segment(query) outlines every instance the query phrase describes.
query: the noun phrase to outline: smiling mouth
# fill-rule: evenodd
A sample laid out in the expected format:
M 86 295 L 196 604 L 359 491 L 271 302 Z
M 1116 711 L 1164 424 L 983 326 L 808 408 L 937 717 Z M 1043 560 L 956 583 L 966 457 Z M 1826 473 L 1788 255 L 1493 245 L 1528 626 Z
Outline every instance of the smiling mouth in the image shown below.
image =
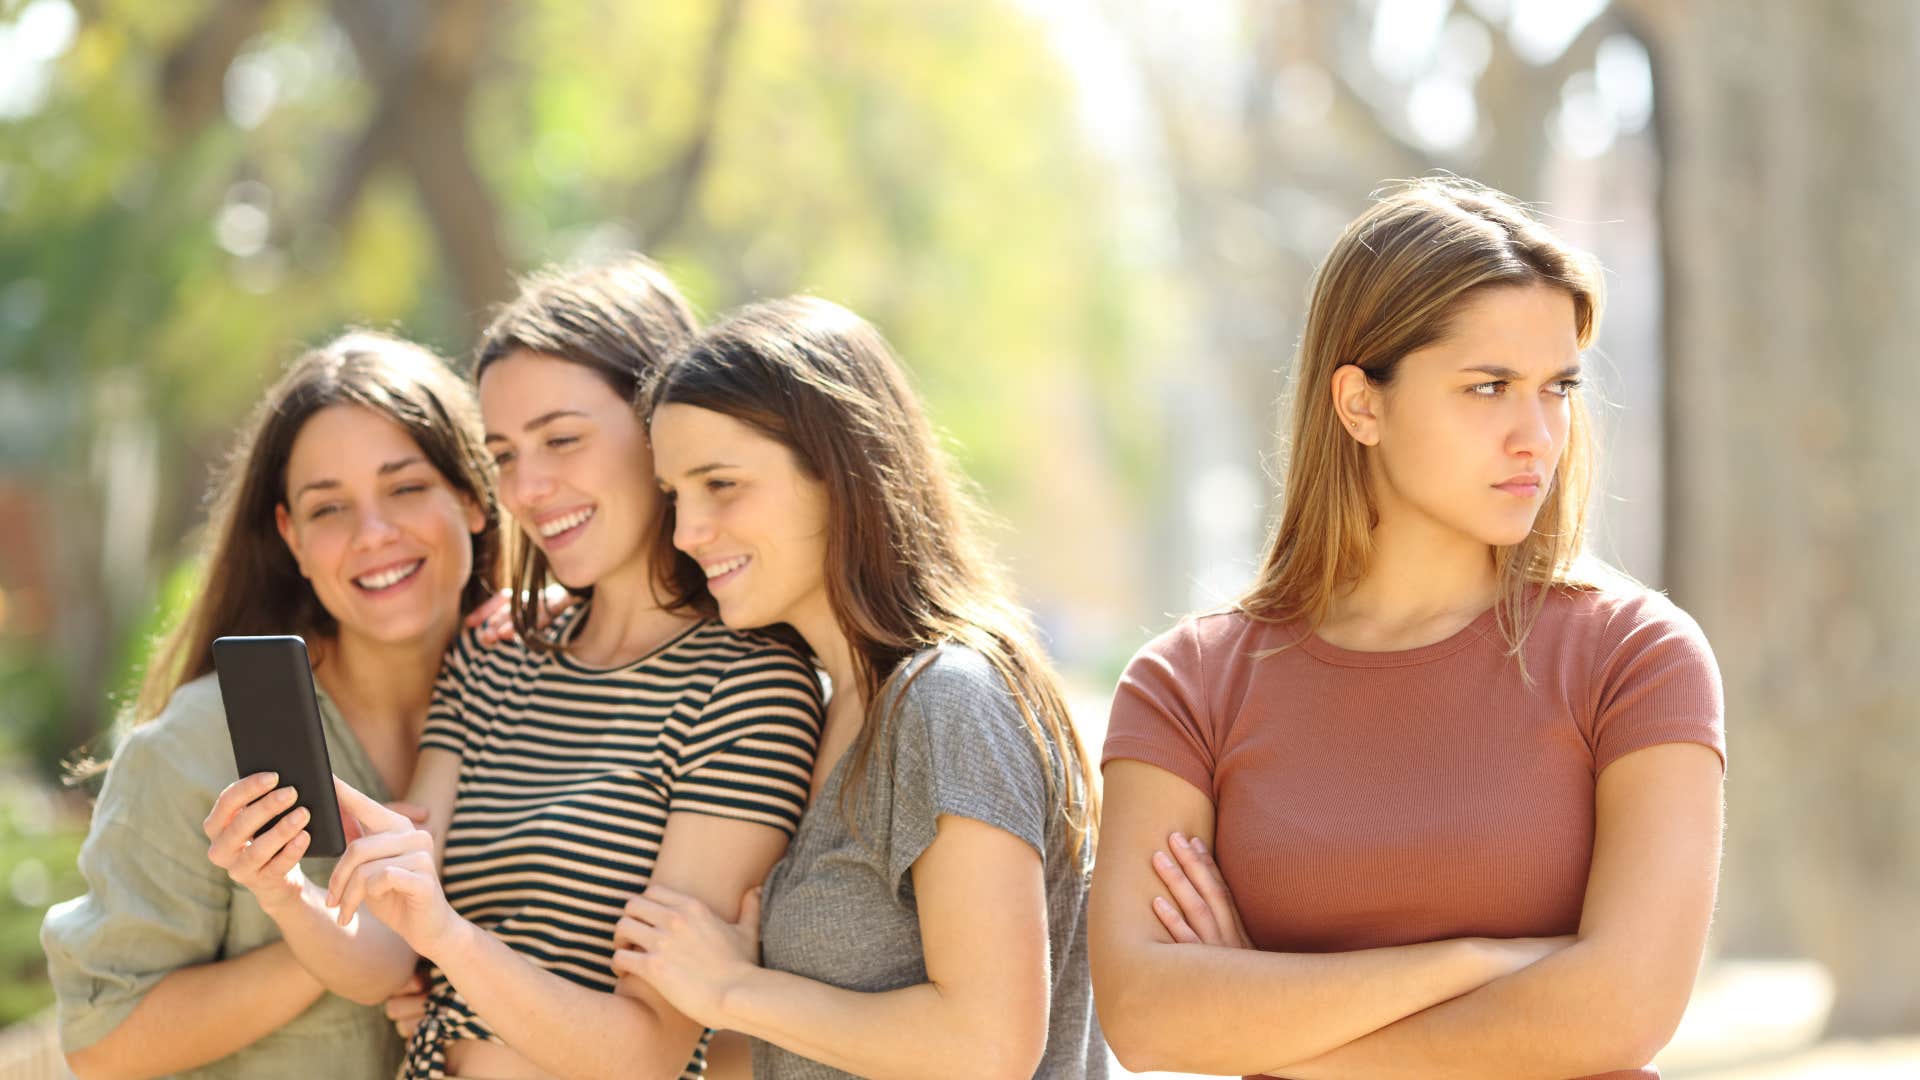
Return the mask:
M 414 576 L 424 564 L 424 558 L 357 577 L 353 579 L 355 585 L 365 591 L 377 593 L 389 590 Z
M 594 507 L 587 507 L 540 524 L 536 528 L 542 539 L 551 539 L 574 530 L 586 524 L 595 514 Z
M 744 568 L 750 561 L 750 556 L 740 556 L 725 561 L 709 564 L 702 564 L 702 568 L 710 584 L 717 580 L 731 575 L 737 571 Z

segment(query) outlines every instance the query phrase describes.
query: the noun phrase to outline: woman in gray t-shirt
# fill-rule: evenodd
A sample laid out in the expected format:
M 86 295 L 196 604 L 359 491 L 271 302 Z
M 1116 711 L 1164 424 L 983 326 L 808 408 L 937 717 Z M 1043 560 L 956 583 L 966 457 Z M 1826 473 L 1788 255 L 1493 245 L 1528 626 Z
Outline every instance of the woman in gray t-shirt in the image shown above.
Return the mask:
M 694 900 L 657 888 L 630 903 L 616 935 L 615 971 L 645 981 L 690 1017 L 753 1036 L 755 1076 L 805 1078 L 855 1075 L 1104 1076 L 1106 1053 L 1091 1006 L 1084 925 L 1097 807 L 1089 764 L 1043 652 L 975 535 L 973 512 L 885 341 L 866 321 L 824 300 L 797 298 L 749 306 L 701 336 L 664 372 L 649 401 L 656 470 L 673 500 L 673 544 L 700 562 L 723 619 L 732 627 L 788 626 L 803 638 L 833 685 L 807 813 L 787 855 L 731 925 Z

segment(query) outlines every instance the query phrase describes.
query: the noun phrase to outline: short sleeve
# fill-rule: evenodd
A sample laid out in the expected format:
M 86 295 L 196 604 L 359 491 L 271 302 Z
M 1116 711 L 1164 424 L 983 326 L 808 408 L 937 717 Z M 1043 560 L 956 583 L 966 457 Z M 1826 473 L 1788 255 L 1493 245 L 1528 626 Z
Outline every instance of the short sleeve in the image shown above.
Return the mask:
M 1724 699 L 1721 678 L 1712 650 L 1696 621 L 1663 597 L 1649 593 L 1645 598 L 1628 603 L 1615 613 L 1606 633 L 1600 667 L 1595 679 L 1596 693 L 1591 740 L 1596 775 L 1622 756 L 1653 745 L 1677 742 L 1699 743 L 1713 749 L 1725 765 Z
M 1196 621 L 1189 619 L 1145 645 L 1125 669 L 1115 692 L 1101 764 L 1121 759 L 1141 761 L 1173 773 L 1213 798 L 1216 757 L 1209 733 L 1210 712 L 1204 699 L 1204 676 Z
M 228 878 L 206 858 L 206 839 L 199 825 L 215 796 L 197 770 L 204 763 L 179 756 L 226 749 L 180 739 L 161 729 L 165 716 L 130 736 L 115 755 L 78 863 L 88 892 L 50 909 L 40 930 L 50 978 L 56 992 L 62 1047 L 68 1054 L 95 1043 L 115 1029 L 153 986 L 174 969 L 217 959 L 226 936 L 230 894 Z
M 886 872 L 898 895 L 910 885 L 906 874 L 936 838 L 938 818 L 944 814 L 973 819 L 1015 835 L 1046 858 L 1046 828 L 1051 809 L 1047 785 L 1051 762 L 1041 752 L 1007 682 L 984 656 L 970 648 L 948 645 L 929 653 L 902 677 L 906 690 L 890 728 L 892 779 L 891 821 L 886 830 Z
M 478 740 L 483 719 L 469 705 L 465 694 L 474 676 L 474 659 L 478 650 L 484 648 L 478 642 L 478 628 L 470 628 L 462 631 L 443 661 L 435 683 L 429 706 L 427 722 L 421 737 L 420 749 L 433 748 L 446 750 L 463 759 L 466 746 Z
M 810 664 L 787 646 L 771 644 L 730 663 L 710 694 L 697 720 L 678 748 L 668 812 L 692 812 L 765 824 L 792 836 L 806 807 L 824 711 L 820 684 Z

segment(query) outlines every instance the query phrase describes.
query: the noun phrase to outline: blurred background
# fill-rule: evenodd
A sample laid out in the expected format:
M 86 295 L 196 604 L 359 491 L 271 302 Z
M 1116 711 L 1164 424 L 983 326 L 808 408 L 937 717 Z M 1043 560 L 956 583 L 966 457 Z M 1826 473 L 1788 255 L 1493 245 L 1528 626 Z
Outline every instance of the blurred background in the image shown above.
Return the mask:
M 709 315 L 751 298 L 810 290 L 861 311 L 891 336 L 945 434 L 1003 522 L 998 544 L 1075 688 L 1079 722 L 1097 740 L 1113 681 L 1131 652 L 1182 613 L 1233 596 L 1250 578 L 1269 514 L 1280 395 L 1313 265 L 1382 181 L 1448 169 L 1517 194 L 1608 266 L 1609 305 L 1595 361 L 1607 460 L 1595 547 L 1693 612 L 1713 639 L 1726 680 L 1730 750 L 1728 847 L 1711 960 L 1666 1065 L 1671 1076 L 1920 1076 L 1920 786 L 1906 782 L 1920 755 L 1920 464 L 1911 316 L 1920 293 L 1920 4 L 1904 0 L 549 0 L 0 0 L 0 1029 L 0 1070 L 44 1053 L 46 990 L 36 936 L 44 906 L 75 894 L 87 796 L 58 785 L 59 761 L 107 733 L 152 637 L 192 593 L 205 487 L 242 413 L 283 362 L 349 324 L 390 328 L 462 360 L 484 315 L 531 268 L 639 248 L 662 262 Z

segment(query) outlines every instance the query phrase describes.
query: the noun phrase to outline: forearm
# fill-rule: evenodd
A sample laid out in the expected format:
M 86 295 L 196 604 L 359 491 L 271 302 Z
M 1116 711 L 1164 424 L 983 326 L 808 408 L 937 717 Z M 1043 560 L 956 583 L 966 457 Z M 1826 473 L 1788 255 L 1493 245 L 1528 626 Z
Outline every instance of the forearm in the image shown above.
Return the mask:
M 1642 1067 L 1666 1043 L 1684 1008 L 1687 993 L 1637 984 L 1619 959 L 1619 952 L 1585 940 L 1478 989 L 1365 1036 L 1314 1059 L 1287 1066 L 1280 1072 L 1297 1080 L 1348 1080 L 1352 1078 L 1445 1078 L 1533 1077 L 1560 1078 Z
M 843 1071 L 880 1080 L 912 1080 L 952 1076 L 957 1062 L 965 1062 L 969 1077 L 1032 1076 L 1034 1064 L 995 1061 L 992 1056 L 1008 1042 L 990 1029 L 989 1010 L 950 997 L 931 982 L 876 994 L 847 990 L 785 972 L 756 968 L 751 978 L 728 991 L 723 1005 L 725 1026 Z
M 270 944 L 231 959 L 175 970 L 155 984 L 122 1022 L 101 1040 L 68 1056 L 69 1067 L 84 1080 L 152 1077 L 175 1073 L 212 1063 L 260 1040 L 299 1016 L 325 992 L 322 984 L 304 969 L 284 942 Z
M 1462 939 L 1341 953 L 1275 953 L 1203 945 L 1148 942 L 1132 946 L 1124 956 L 1095 957 L 1096 998 L 1103 1030 L 1120 1061 L 1134 1071 L 1186 1071 L 1222 1074 L 1261 1073 L 1285 1063 L 1310 1058 L 1481 986 L 1505 971 L 1486 942 Z
M 622 995 L 590 989 L 542 969 L 487 932 L 464 920 L 447 946 L 435 950 L 434 962 L 489 1028 L 517 1052 L 554 1076 L 590 1078 L 613 1075 L 670 1078 L 680 1076 L 697 1044 L 703 1028 L 676 1014 L 667 1018 L 643 1002 Z
M 267 911 L 298 962 L 328 990 L 361 1004 L 380 1004 L 393 994 L 416 968 L 417 956 L 405 941 L 363 909 L 344 927 L 338 924 L 337 909 L 327 907 L 325 889 L 311 882 L 305 884 L 300 895 Z

